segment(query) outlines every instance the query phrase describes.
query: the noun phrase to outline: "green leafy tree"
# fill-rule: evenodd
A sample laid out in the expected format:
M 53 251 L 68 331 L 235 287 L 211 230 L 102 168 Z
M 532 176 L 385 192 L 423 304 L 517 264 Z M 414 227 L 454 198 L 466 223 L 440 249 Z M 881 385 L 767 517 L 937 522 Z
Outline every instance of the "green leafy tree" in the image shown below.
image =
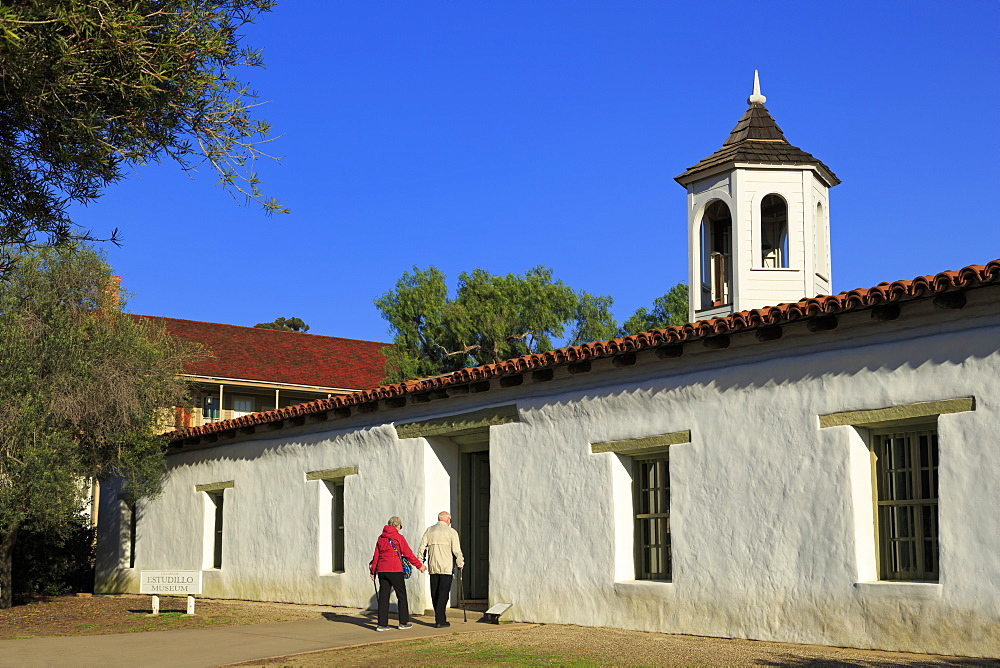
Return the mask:
M 481 269 L 460 275 L 457 296 L 446 311 L 447 322 L 454 341 L 454 352 L 465 362 L 462 366 L 493 363 L 521 355 L 554 348 L 553 338 L 563 337 L 567 323 L 576 315 L 577 299 L 575 292 L 563 282 L 552 280 L 551 269 L 537 266 L 522 275 L 495 276 Z
M 618 336 L 619 328 L 610 310 L 613 304 L 613 298 L 609 296 L 595 296 L 581 291 L 578 296 L 576 323 L 571 340 L 571 345 L 577 345 L 587 342 L 608 340 Z
M 256 328 L 300 332 L 307 332 L 310 328 L 304 321 L 296 317 L 288 318 L 278 317 L 275 321 L 266 323 L 259 323 L 253 326 Z
M 615 332 L 617 327 L 610 313 L 611 298 L 578 293 L 561 281 L 553 280 L 551 269 L 536 267 L 522 274 L 493 275 L 481 269 L 461 274 L 455 297 L 449 297 L 444 274 L 434 267 L 423 270 L 414 267 L 412 272 L 404 272 L 394 289 L 374 301 L 390 325 L 394 346 L 386 349 L 388 382 L 431 376 L 470 366 L 493 363 L 522 355 L 551 349 L 571 328 L 570 343 L 578 343 L 591 337 Z
M 666 327 L 682 325 L 688 321 L 688 287 L 686 283 L 678 283 L 662 296 L 654 300 L 652 309 L 640 308 L 627 320 L 623 324 L 619 334 L 623 336 Z
M 270 124 L 252 117 L 256 94 L 233 75 L 236 68 L 262 66 L 260 52 L 241 46 L 241 28 L 272 7 L 272 0 L 15 0 L 0 4 L 0 246 L 59 243 L 88 233 L 76 231 L 68 214 L 69 204 L 93 202 L 107 186 L 124 178 L 134 166 L 170 158 L 186 171 L 205 165 L 217 173 L 221 185 L 261 205 L 269 213 L 286 211 L 274 200 L 263 197 L 253 165 L 256 158 L 267 156 L 262 145 L 269 140 Z
M 184 387 L 178 376 L 184 361 L 194 353 L 189 345 L 170 337 L 163 328 L 123 314 L 107 263 L 92 248 L 72 246 L 6 254 L 10 269 L 0 281 L 0 609 L 11 606 L 11 556 L 19 531 L 58 532 L 70 513 L 81 506 L 88 478 L 122 477 L 126 494 L 133 499 L 157 494 L 164 466 L 162 429 L 171 406 L 183 405 Z
M 405 271 L 396 284 L 395 289 L 376 299 L 375 304 L 389 324 L 393 337 L 394 346 L 382 349 L 387 361 L 385 382 L 393 382 L 430 376 L 461 368 L 461 360 L 449 354 L 455 343 L 445 321 L 445 311 L 450 302 L 444 274 L 433 266 L 425 270 L 414 267 L 412 273 Z

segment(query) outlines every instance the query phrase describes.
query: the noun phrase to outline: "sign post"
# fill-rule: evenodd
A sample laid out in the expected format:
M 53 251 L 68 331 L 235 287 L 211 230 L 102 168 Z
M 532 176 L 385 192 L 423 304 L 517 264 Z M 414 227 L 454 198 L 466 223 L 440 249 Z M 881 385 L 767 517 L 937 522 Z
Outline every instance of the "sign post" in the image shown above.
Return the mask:
M 187 615 L 195 615 L 194 595 L 202 593 L 202 571 L 141 571 L 140 586 L 140 594 L 150 594 L 152 598 L 152 615 L 159 615 L 159 595 L 187 596 Z

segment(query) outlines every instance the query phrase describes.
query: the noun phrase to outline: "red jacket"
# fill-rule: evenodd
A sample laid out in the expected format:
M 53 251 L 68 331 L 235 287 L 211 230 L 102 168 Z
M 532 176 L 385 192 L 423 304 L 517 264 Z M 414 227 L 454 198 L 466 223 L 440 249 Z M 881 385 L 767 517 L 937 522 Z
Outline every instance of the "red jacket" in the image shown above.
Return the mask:
M 409 560 L 414 569 L 420 570 L 423 565 L 412 552 L 405 539 L 395 527 L 386 525 L 376 543 L 373 559 L 370 566 L 370 572 L 374 574 L 380 572 L 392 573 L 390 572 L 400 573 L 404 571 L 396 550 L 401 555 Z M 395 545 L 395 551 L 390 543 L 389 538 Z

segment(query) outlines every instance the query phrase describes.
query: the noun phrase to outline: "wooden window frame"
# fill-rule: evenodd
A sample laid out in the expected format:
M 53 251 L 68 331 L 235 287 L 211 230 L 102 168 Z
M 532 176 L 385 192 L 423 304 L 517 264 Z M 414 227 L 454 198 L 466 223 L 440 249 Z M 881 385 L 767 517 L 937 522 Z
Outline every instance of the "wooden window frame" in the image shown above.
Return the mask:
M 870 430 L 869 446 L 872 460 L 873 497 L 876 555 L 880 580 L 895 581 L 938 582 L 940 575 L 938 471 L 940 454 L 936 421 L 928 423 Z M 891 455 L 890 447 L 898 454 L 895 462 L 889 462 Z M 913 566 L 908 568 L 900 567 L 904 561 Z M 921 451 L 926 443 L 926 455 Z
M 633 459 L 633 499 L 635 580 L 672 581 L 672 553 L 670 525 L 670 492 L 669 449 L 661 452 L 642 455 Z M 653 483 L 646 487 L 647 478 L 645 474 L 647 470 L 652 470 Z M 657 549 L 662 551 L 659 557 L 654 556 Z

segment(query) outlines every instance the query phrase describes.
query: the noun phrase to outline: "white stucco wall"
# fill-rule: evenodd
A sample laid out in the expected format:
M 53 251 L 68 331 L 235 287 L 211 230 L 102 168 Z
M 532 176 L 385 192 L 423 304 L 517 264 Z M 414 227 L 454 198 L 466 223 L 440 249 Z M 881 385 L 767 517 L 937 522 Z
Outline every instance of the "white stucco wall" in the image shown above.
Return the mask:
M 398 441 L 391 426 L 377 426 L 373 428 L 249 441 L 169 456 L 169 474 L 161 497 L 143 505 L 138 526 L 136 568 L 124 574 L 107 568 L 113 548 L 110 540 L 101 552 L 96 591 L 115 591 L 136 589 L 139 569 L 202 569 L 206 541 L 205 492 L 196 492 L 194 486 L 234 480 L 234 487 L 226 490 L 222 569 L 204 569 L 204 595 L 210 597 L 310 603 L 325 603 L 367 607 L 374 601 L 374 590 L 367 571 L 377 537 L 389 516 L 398 515 L 404 523 L 403 533 L 415 551 L 425 523 L 425 478 L 422 440 Z M 319 538 L 324 481 L 306 479 L 307 472 L 359 465 L 359 473 L 345 477 L 345 573 L 331 573 L 328 562 L 320 564 Z M 411 579 L 411 609 L 422 612 L 428 606 L 420 583 Z M 111 525 L 101 530 L 118 535 Z M 329 541 L 329 521 L 323 538 Z
M 899 321 L 874 324 L 867 312 L 845 317 L 836 331 L 810 334 L 803 324 L 786 327 L 783 340 L 758 344 L 751 334 L 734 336 L 730 349 L 712 352 L 692 343 L 679 360 L 659 360 L 649 351 L 627 370 L 599 362 L 586 374 L 352 418 L 339 428 L 311 426 L 170 456 L 170 474 L 163 496 L 141 509 L 136 568 L 201 568 L 203 511 L 195 485 L 234 480 L 227 494 L 224 568 L 205 572 L 206 596 L 369 606 L 374 595 L 366 570 L 376 536 L 389 515 L 400 515 L 413 549 L 439 509 L 454 508 L 457 449 L 447 438 L 398 439 L 388 419 L 403 422 L 516 402 L 521 421 L 491 427 L 490 600 L 514 604 L 504 619 L 616 627 L 688 634 L 981 656 L 1000 656 L 1000 453 L 995 434 L 1000 433 L 1000 307 L 984 291 L 972 292 L 965 310 L 941 316 L 928 304 L 906 306 Z M 820 428 L 818 415 L 975 396 L 975 411 L 940 416 L 940 582 L 931 585 L 876 582 L 870 463 L 862 432 L 850 426 Z M 670 447 L 673 581 L 641 582 L 632 580 L 631 484 L 626 457 L 591 453 L 591 443 L 691 431 L 691 443 Z M 360 472 L 346 479 L 347 571 L 324 575 L 317 561 L 319 481 L 305 481 L 305 472 L 357 465 Z M 104 526 L 98 591 L 134 587 L 112 550 L 116 528 Z M 411 580 L 412 610 L 430 608 L 424 575 Z

